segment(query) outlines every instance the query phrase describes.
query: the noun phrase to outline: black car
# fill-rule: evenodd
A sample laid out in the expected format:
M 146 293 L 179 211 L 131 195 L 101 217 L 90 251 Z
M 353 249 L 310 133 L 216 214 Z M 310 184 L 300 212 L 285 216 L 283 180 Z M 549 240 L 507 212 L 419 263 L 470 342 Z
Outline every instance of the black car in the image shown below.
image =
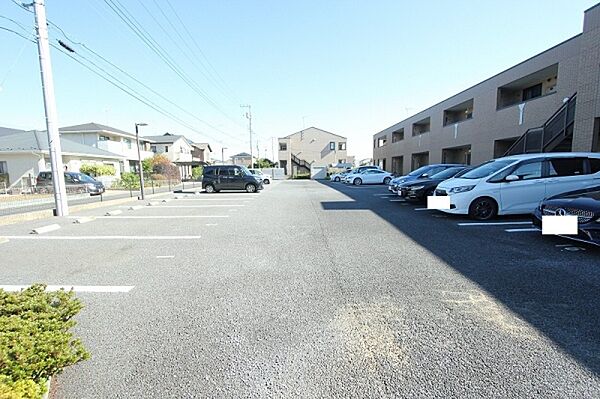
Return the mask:
M 547 198 L 541 202 L 540 206 L 535 209 L 533 216 L 533 224 L 542 228 L 542 215 L 556 215 L 563 216 L 568 215 L 577 216 L 578 220 L 578 235 L 564 235 L 563 237 L 585 242 L 600 246 L 600 186 L 595 186 L 584 189 L 573 191 Z
M 98 181 L 91 177 L 85 174 L 77 172 L 64 172 L 64 176 L 67 193 L 83 193 L 87 192 L 91 195 L 99 195 L 105 192 L 105 188 L 102 182 Z M 50 192 L 52 189 L 52 172 L 48 171 L 43 172 L 39 172 L 36 181 L 36 189 L 40 192 Z
M 263 189 L 262 182 L 253 175 L 245 166 L 235 165 L 218 165 L 214 166 L 205 166 L 203 171 L 202 184 L 202 188 L 208 193 L 218 192 L 221 190 L 245 190 L 246 192 L 253 193 Z
M 423 202 L 427 201 L 427 197 L 433 195 L 433 193 L 438 184 L 446 180 L 459 175 L 472 168 L 465 166 L 453 166 L 424 179 L 415 180 L 398 185 L 398 195 L 410 201 L 417 202 Z

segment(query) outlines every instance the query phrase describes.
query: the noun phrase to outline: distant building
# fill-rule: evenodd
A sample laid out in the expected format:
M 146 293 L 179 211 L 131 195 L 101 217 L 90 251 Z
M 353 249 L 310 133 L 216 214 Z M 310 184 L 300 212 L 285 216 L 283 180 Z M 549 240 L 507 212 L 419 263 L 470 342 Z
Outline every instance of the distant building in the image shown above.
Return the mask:
M 176 135 L 169 133 L 165 133 L 164 135 L 156 136 L 144 136 L 144 139 L 148 140 L 152 143 L 149 149 L 155 154 L 163 154 L 173 163 L 178 166 L 181 178 L 186 178 L 192 175 L 192 167 L 205 164 L 199 160 L 195 161 L 193 159 L 192 152 L 194 148 L 191 142 L 182 135 Z
M 245 152 L 243 152 L 238 154 L 234 155 L 229 159 L 231 159 L 231 163 L 237 165 L 241 165 L 249 167 L 251 164 L 251 155 Z
M 35 184 L 35 179 L 40 171 L 51 171 L 47 133 L 44 131 L 22 131 L 14 129 L 11 135 L 7 129 L 2 129 L 0 135 L 0 188 L 4 189 L 4 184 L 8 187 L 30 187 Z M 62 160 L 66 171 L 79 172 L 81 164 L 101 164 L 114 166 L 118 177 L 120 173 L 119 167 L 125 162 L 122 155 L 116 154 L 94 147 L 76 142 L 61 136 Z
M 373 135 L 373 158 L 379 166 L 394 173 L 402 174 L 426 164 L 444 162 L 478 164 L 503 155 L 527 152 L 576 151 L 600 151 L 600 87 L 598 83 L 598 67 L 600 63 L 600 3 L 584 12 L 583 32 L 494 76 Z M 472 61 L 464 57 L 463 62 L 468 63 Z M 540 24 L 544 23 L 541 15 Z
M 211 163 L 211 157 L 212 149 L 209 143 L 194 143 L 190 142 L 192 149 L 192 161 L 201 163 L 202 164 L 207 164 Z
M 136 135 L 113 127 L 91 122 L 85 124 L 63 127 L 59 129 L 61 136 L 75 142 L 100 149 L 111 153 L 120 155 L 123 160 L 117 169 L 121 172 L 132 172 L 138 170 L 138 156 L 136 142 Z M 147 139 L 140 136 L 141 160 L 145 159 L 154 155 L 150 150 L 151 142 Z
M 284 169 L 286 175 L 293 175 L 311 172 L 311 166 L 318 167 L 326 167 L 340 163 L 344 164 L 348 162 L 347 147 L 347 138 L 315 127 L 311 127 L 278 139 L 279 144 L 279 152 L 278 152 L 280 167 Z

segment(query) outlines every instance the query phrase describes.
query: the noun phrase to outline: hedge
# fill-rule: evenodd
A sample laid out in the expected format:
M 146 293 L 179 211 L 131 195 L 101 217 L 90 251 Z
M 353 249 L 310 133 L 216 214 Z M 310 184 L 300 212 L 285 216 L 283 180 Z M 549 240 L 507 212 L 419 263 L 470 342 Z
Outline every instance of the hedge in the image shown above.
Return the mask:
M 116 170 L 113 165 L 93 164 L 82 164 L 80 167 L 80 172 L 94 177 L 99 176 L 113 176 L 116 174 Z
M 54 292 L 45 292 L 46 285 L 37 284 L 17 293 L 11 293 L 0 290 L 0 399 L 41 398 L 46 389 L 45 384 L 50 377 L 62 372 L 64 368 L 91 357 L 79 339 L 75 338 L 69 330 L 76 324 L 73 318 L 83 307 L 82 303 L 75 297 L 73 292 L 60 291 Z

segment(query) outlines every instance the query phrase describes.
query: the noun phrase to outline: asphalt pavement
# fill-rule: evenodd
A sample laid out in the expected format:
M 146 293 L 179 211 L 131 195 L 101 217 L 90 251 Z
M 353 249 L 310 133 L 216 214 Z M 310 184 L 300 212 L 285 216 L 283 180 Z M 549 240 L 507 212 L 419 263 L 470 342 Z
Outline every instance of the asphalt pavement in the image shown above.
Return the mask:
M 382 186 L 357 187 L 311 181 L 275 181 L 259 194 L 234 193 L 165 195 L 170 201 L 153 200 L 152 207 L 140 202 L 79 212 L 71 218 L 58 218 L 0 226 L 1 271 L 0 285 L 47 284 L 76 286 L 85 305 L 75 330 L 92 354 L 92 359 L 70 368 L 53 380 L 51 398 L 196 398 L 292 398 L 407 397 L 411 398 L 520 397 L 586 398 L 600 397 L 600 250 L 557 237 L 544 237 L 530 226 L 527 218 L 503 218 L 491 224 L 473 224 L 468 220 L 396 201 Z M 60 229 L 37 235 L 28 234 L 33 228 L 56 223 Z M 78 224 L 72 222 L 81 217 L 97 217 Z M 107 211 L 116 211 L 116 216 L 104 216 Z

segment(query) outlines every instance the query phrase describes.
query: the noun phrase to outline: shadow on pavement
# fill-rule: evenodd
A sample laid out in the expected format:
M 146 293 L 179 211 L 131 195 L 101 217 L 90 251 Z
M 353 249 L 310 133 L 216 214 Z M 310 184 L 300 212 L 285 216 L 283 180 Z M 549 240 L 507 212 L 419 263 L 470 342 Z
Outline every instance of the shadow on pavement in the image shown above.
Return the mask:
M 411 239 L 476 284 L 552 341 L 574 359 L 597 375 L 600 375 L 600 307 L 598 303 L 600 292 L 600 248 L 555 237 L 549 237 L 538 234 L 506 234 L 503 229 L 493 230 L 472 230 L 455 228 L 457 222 L 469 222 L 469 219 L 454 216 L 442 217 L 432 217 L 431 212 L 414 212 L 413 208 L 426 206 L 401 205 L 373 195 L 385 193 L 386 188 L 380 185 L 369 190 L 357 190 L 339 183 L 319 182 L 342 193 L 355 201 L 333 201 L 321 203 L 323 210 L 367 210 L 376 214 Z M 577 252 L 561 251 L 559 246 L 569 244 L 584 248 Z M 522 221 L 528 217 L 511 218 Z M 506 236 L 500 237 L 494 232 L 500 232 Z M 497 221 L 507 221 L 507 217 Z

